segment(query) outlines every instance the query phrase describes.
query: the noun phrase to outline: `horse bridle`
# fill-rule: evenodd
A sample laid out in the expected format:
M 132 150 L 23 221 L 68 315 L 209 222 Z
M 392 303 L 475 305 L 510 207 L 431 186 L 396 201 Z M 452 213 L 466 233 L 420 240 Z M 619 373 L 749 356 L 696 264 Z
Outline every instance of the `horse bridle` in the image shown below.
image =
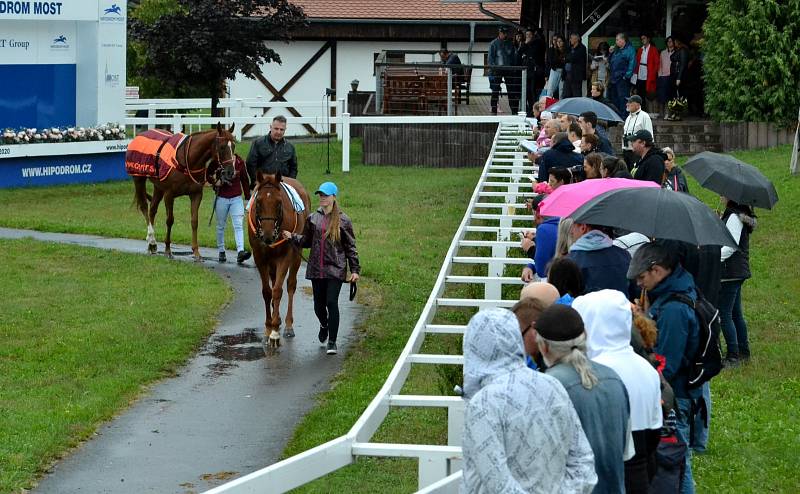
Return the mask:
M 191 170 L 189 166 L 189 156 L 192 139 L 192 135 L 189 135 L 186 144 L 184 154 L 184 160 L 188 176 L 195 184 L 206 183 L 208 167 L 204 167 L 201 169 Z M 212 153 L 216 163 L 218 171 L 224 169 L 226 163 L 235 162 L 235 154 L 232 152 L 231 158 L 221 162 L 218 149 L 220 140 L 227 142 L 231 142 L 226 136 L 215 136 L 215 143 Z M 201 170 L 204 174 L 202 182 L 194 179 L 193 173 L 199 173 Z
M 248 219 L 249 226 L 258 239 L 272 249 L 285 242 L 286 238 L 280 238 L 283 216 L 283 204 L 280 200 L 278 204 L 276 216 L 261 216 L 258 212 L 258 194 L 260 193 L 262 186 L 277 189 L 280 194 L 282 187 L 279 185 L 277 186 L 270 183 L 266 183 L 257 187 L 254 192 L 253 203 Z M 262 221 L 271 220 L 274 225 L 272 233 L 272 238 L 268 240 L 266 237 L 262 227 Z M 299 214 L 295 210 L 295 223 L 291 231 L 295 233 L 294 231 L 297 227 Z M 252 220 L 253 215 L 255 218 L 255 225 Z

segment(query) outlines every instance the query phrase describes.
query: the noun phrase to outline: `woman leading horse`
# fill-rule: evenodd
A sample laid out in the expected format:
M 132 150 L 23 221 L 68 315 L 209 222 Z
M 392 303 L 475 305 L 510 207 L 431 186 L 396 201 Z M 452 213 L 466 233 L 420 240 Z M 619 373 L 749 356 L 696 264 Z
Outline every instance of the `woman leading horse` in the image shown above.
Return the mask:
M 324 182 L 315 193 L 319 196 L 319 209 L 309 217 L 301 234 L 284 230 L 282 234 L 284 239 L 290 240 L 300 247 L 311 247 L 306 270 L 306 278 L 311 280 L 313 288 L 314 310 L 320 324 L 318 337 L 321 344 L 327 340 L 327 354 L 332 355 L 337 353 L 337 339 L 339 324 L 339 312 L 338 301 L 341 288 L 345 280 L 348 264 L 351 273 L 350 282 L 354 284 L 359 279 L 360 267 L 352 221 L 339 207 L 337 200 L 338 188 L 333 182 Z

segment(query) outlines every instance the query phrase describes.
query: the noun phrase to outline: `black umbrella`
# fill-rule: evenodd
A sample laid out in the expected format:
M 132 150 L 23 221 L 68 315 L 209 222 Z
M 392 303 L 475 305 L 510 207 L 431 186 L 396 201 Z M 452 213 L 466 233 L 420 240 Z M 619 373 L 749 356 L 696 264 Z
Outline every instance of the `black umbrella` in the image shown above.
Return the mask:
M 766 178 L 760 170 L 731 156 L 712 152 L 702 152 L 688 160 L 684 167 L 704 188 L 714 191 L 739 204 L 771 209 L 778 200 L 776 189 L 770 180 Z
M 576 223 L 609 226 L 637 232 L 652 238 L 678 240 L 697 245 L 714 245 L 727 246 L 738 249 L 737 244 L 719 217 L 706 205 L 690 195 L 660 188 L 648 188 L 619 189 L 606 192 L 590 200 L 570 215 Z
M 563 99 L 548 107 L 547 111 L 576 115 L 590 111 L 595 113 L 598 119 L 603 120 L 617 122 L 623 122 L 617 112 L 605 104 L 591 98 L 583 97 L 576 97 Z

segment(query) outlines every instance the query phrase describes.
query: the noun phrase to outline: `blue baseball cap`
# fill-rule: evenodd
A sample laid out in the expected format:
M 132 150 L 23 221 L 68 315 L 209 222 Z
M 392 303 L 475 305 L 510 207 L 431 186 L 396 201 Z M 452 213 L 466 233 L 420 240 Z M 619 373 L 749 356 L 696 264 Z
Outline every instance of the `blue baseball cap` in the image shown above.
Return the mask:
M 316 194 L 321 194 L 329 196 L 331 195 L 335 196 L 338 195 L 338 188 L 335 183 L 331 182 L 326 182 L 321 184 L 315 193 Z

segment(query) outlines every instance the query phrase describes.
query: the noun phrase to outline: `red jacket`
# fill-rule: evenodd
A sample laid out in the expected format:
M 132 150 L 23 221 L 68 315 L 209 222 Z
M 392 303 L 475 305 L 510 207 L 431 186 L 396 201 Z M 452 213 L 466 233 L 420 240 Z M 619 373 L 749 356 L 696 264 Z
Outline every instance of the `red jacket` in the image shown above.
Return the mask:
M 651 43 L 648 51 L 647 60 L 643 62 L 647 64 L 647 75 L 646 93 L 655 93 L 656 91 L 658 73 L 660 65 L 660 51 Z M 637 74 L 640 63 L 642 63 L 641 59 L 643 48 L 642 46 L 637 50 L 636 57 L 636 67 L 633 72 Z

